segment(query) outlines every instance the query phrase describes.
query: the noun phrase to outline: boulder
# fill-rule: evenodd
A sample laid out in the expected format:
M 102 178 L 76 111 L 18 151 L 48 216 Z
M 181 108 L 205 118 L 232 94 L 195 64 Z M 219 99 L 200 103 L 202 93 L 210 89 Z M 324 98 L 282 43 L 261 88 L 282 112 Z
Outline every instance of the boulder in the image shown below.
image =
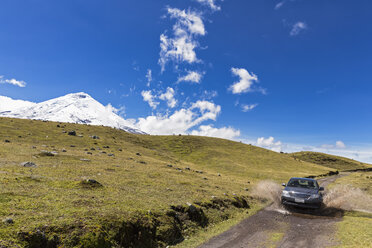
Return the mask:
M 55 156 L 55 154 L 51 152 L 44 150 L 43 149 L 39 155 L 41 156 L 45 156 L 50 157 Z
M 8 217 L 8 218 L 3 219 L 2 222 L 6 224 L 13 224 L 14 222 L 14 220 L 13 219 Z
M 35 163 L 31 162 L 25 162 L 21 163 L 21 166 L 26 167 L 37 167 L 37 165 Z
M 94 179 L 86 179 L 82 181 L 81 180 L 81 185 L 85 187 L 92 188 L 104 187 L 103 186 L 103 185 L 96 180 Z
M 75 136 L 76 136 L 76 131 L 70 131 L 69 130 L 68 135 Z

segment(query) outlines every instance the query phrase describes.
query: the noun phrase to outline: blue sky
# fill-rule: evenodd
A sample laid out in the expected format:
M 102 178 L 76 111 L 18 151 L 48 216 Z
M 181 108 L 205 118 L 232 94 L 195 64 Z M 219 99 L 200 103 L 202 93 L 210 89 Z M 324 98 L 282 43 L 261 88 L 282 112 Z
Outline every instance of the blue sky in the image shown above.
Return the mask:
M 286 0 L 282 1 L 266 0 L 163 0 L 89 1 L 75 0 L 57 1 L 35 0 L 2 0 L 0 7 L 0 95 L 36 102 L 46 100 L 74 92 L 86 92 L 106 106 L 110 103 L 120 110 L 123 117 L 145 131 L 155 134 L 188 133 L 222 137 L 252 143 L 278 151 L 314 150 L 343 155 L 372 163 L 372 110 L 372 78 L 371 74 L 372 62 L 372 2 L 367 0 Z

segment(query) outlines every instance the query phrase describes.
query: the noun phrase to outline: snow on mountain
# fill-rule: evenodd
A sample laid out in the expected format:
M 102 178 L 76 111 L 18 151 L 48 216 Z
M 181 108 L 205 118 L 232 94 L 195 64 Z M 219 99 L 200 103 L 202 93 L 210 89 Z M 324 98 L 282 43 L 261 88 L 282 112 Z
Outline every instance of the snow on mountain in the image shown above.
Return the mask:
M 116 110 L 111 105 L 105 106 L 100 103 L 87 94 L 82 92 L 67 95 L 39 103 L 34 103 L 18 100 L 14 100 L 10 98 L 0 96 L 0 117 L 6 117 L 28 119 L 46 120 L 50 121 L 74 123 L 83 124 L 108 126 L 124 130 L 133 133 L 143 134 L 145 133 L 135 128 L 132 123 L 124 119 L 115 113 Z
M 22 100 L 14 100 L 11 98 L 4 96 L 0 96 L 0 112 L 11 111 L 24 107 L 30 107 L 35 105 L 36 103 L 31 102 Z

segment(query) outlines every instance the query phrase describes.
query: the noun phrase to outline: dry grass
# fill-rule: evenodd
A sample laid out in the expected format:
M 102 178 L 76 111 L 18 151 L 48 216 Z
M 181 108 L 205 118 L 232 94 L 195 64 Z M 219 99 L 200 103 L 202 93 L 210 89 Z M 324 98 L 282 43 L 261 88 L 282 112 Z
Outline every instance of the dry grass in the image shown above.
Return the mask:
M 213 138 L 186 136 L 160 136 L 136 135 L 105 127 L 14 119 L 0 118 L 0 219 L 10 217 L 15 221 L 11 226 L 0 222 L 0 239 L 3 243 L 22 246 L 26 244 L 17 237 L 17 232 L 23 231 L 28 232 L 40 228 L 48 229 L 66 238 L 73 227 L 79 226 L 83 230 L 91 230 L 104 223 L 123 221 L 137 214 L 162 213 L 168 210 L 171 205 L 183 205 L 187 203 L 211 201 L 212 195 L 221 198 L 231 198 L 234 194 L 248 197 L 248 191 L 257 181 L 269 178 L 278 182 L 286 181 L 293 176 L 303 176 L 328 172 L 330 168 L 296 160 L 286 154 L 280 154 L 260 148 L 236 142 Z M 84 187 L 80 182 L 87 179 L 97 180 L 104 187 Z M 230 219 L 243 210 L 233 208 L 226 211 Z M 26 161 L 36 162 L 37 167 L 24 167 L 19 164 Z M 217 214 L 210 216 L 210 223 L 221 223 Z M 43 150 L 51 152 L 56 151 L 58 155 L 44 157 Z M 70 136 L 66 132 L 75 130 L 78 136 Z M 93 134 L 101 139 L 92 139 Z
M 295 158 L 304 161 L 329 167 L 329 168 L 333 168 L 339 170 L 347 170 L 362 169 L 372 167 L 372 165 L 360 162 L 355 160 L 342 157 L 316 152 L 297 152 L 295 153 L 290 154 L 290 155 Z
M 353 173 L 339 179 L 332 185 L 332 189 L 337 189 L 338 187 L 345 188 L 345 187 L 350 188 L 357 189 L 357 195 L 352 197 L 348 197 L 348 194 L 343 193 L 343 194 L 348 202 L 343 202 L 349 206 L 353 206 L 354 211 L 346 212 L 342 221 L 337 224 L 337 232 L 336 236 L 339 240 L 339 245 L 336 247 L 371 247 L 372 241 L 372 213 L 360 212 L 358 210 L 364 211 L 371 210 L 372 206 L 371 204 L 372 194 L 372 172 L 359 172 L 357 173 Z M 353 199 L 358 195 L 359 199 Z

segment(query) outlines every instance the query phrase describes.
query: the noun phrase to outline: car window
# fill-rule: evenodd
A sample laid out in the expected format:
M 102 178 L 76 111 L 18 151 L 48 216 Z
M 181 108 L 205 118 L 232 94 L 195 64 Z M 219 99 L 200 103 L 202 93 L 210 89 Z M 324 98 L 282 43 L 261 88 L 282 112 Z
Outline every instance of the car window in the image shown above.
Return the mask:
M 318 188 L 318 183 L 317 185 L 316 181 L 311 180 L 299 179 L 291 179 L 288 184 L 288 186 L 292 187 L 296 187 L 307 188 L 314 189 Z

